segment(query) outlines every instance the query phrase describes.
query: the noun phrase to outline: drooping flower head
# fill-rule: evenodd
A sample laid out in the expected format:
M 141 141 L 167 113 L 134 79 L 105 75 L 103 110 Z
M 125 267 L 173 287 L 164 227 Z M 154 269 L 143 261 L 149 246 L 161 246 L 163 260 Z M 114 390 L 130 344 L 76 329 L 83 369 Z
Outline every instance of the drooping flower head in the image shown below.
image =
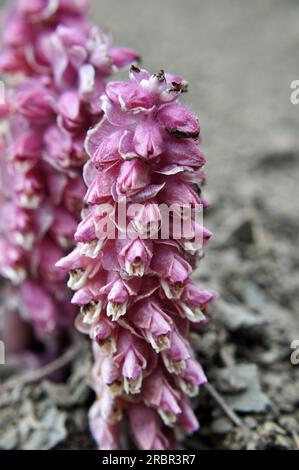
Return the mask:
M 175 447 L 174 435 L 193 432 L 198 426 L 190 401 L 206 378 L 196 359 L 189 340 L 190 327 L 206 322 L 207 304 L 214 298 L 211 292 L 200 288 L 189 279 L 202 254 L 202 247 L 212 235 L 197 217 L 198 208 L 206 205 L 199 188 L 205 178 L 202 168 L 206 160 L 198 147 L 200 140 L 200 129 L 198 120 L 193 113 L 179 102 L 180 95 L 187 90 L 187 83 L 180 77 L 162 72 L 153 75 L 132 65 L 130 73 L 130 82 L 113 82 L 107 85 L 106 91 L 101 100 L 104 116 L 94 128 L 88 132 L 85 147 L 90 158 L 83 169 L 87 189 L 82 220 L 75 233 L 76 247 L 69 255 L 58 262 L 57 266 L 70 272 L 69 286 L 75 291 L 72 302 L 80 307 L 80 313 L 76 320 L 77 328 L 91 337 L 95 360 L 89 381 L 98 396 L 90 412 L 91 429 L 98 444 L 102 449 L 120 449 L 119 437 L 123 416 L 128 415 L 131 425 L 131 430 L 139 449 L 170 449 Z

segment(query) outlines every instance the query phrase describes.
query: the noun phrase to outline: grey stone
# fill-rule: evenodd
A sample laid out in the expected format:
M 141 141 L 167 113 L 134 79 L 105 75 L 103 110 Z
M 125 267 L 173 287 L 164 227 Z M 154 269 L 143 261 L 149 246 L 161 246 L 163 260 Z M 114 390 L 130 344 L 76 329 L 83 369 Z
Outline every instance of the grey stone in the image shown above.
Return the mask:
M 267 320 L 253 312 L 245 306 L 243 305 L 230 304 L 222 300 L 218 300 L 215 304 L 215 308 L 214 309 L 218 318 L 225 326 L 228 330 L 232 331 L 236 331 L 241 329 L 261 327 L 267 323 Z

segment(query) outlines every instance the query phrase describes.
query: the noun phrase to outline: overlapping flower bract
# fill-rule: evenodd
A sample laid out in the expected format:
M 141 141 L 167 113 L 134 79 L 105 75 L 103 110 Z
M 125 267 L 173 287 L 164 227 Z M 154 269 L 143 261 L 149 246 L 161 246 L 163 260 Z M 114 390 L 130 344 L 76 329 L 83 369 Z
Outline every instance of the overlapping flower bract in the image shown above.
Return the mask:
M 82 308 L 76 322 L 79 329 L 89 335 L 93 344 L 95 362 L 89 379 L 97 398 L 90 412 L 91 430 L 101 449 L 120 449 L 119 439 L 124 416 L 129 418 L 134 439 L 140 449 L 170 449 L 176 446 L 174 437 L 196 430 L 198 425 L 189 397 L 195 396 L 199 387 L 206 379 L 201 367 L 196 360 L 189 341 L 190 324 L 197 326 L 206 321 L 207 304 L 212 300 L 213 294 L 196 286 L 189 278 L 202 253 L 200 240 L 207 241 L 212 234 L 195 221 L 195 207 L 207 204 L 201 197 L 198 185 L 204 181 L 203 167 L 205 160 L 198 147 L 200 130 L 197 118 L 185 107 L 178 102 L 181 93 L 187 91 L 187 84 L 179 77 L 161 72 L 153 75 L 132 65 L 130 74 L 131 82 L 114 82 L 109 84 L 102 99 L 103 119 L 87 134 L 86 149 L 90 157 L 84 168 L 85 181 L 88 186 L 82 220 L 75 234 L 77 247 L 56 265 L 70 272 L 69 285 L 75 292 L 72 302 Z M 162 204 L 169 206 L 177 204 L 191 207 L 194 231 L 189 235 L 184 233 L 181 238 L 160 237 L 164 216 L 160 208 Z M 110 237 L 103 222 L 105 210 L 115 225 L 115 237 Z M 116 215 L 124 201 L 127 206 L 125 227 L 116 222 Z M 135 236 L 131 237 L 124 229 L 130 225 Z M 149 236 L 149 231 L 154 227 L 155 236 Z
M 70 84 L 74 85 L 79 68 L 84 64 L 89 63 L 94 67 L 98 79 L 104 76 L 109 76 L 115 67 L 120 68 L 136 59 L 136 52 L 126 48 L 114 47 L 109 37 L 97 27 L 92 25 L 88 20 L 89 0 L 16 0 L 9 10 L 3 28 L 3 42 L 4 48 L 0 56 L 0 67 L 3 72 L 21 72 L 27 75 L 47 76 L 54 75 L 56 85 L 70 90 Z
M 1 115 L 7 121 L 4 140 L 1 146 L 1 170 L 2 190 L 5 194 L 6 201 L 1 209 L 0 272 L 14 283 L 20 285 L 21 307 L 25 316 L 32 321 L 38 335 L 54 334 L 62 327 L 70 324 L 73 313 L 69 303 L 63 272 L 55 267 L 55 263 L 73 246 L 73 238 L 79 217 L 85 190 L 80 170 L 87 157 L 84 148 L 84 141 L 88 128 L 96 123 L 101 117 L 100 98 L 105 89 L 105 79 L 119 68 L 131 63 L 138 55 L 130 49 L 114 47 L 109 37 L 100 29 L 91 25 L 87 19 L 88 0 L 17 0 L 9 11 L 3 30 L 4 49 L 0 57 L 0 69 L 7 73 L 10 86 L 6 94 L 6 103 L 1 108 Z

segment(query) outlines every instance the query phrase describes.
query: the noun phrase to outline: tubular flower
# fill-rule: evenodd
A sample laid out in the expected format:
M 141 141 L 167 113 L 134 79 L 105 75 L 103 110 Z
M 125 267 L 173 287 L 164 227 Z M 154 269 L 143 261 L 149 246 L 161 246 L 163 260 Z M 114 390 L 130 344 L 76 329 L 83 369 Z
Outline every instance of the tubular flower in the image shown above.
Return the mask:
M 87 158 L 84 146 L 86 131 L 102 117 L 100 99 L 105 89 L 107 78 L 118 69 L 132 63 L 138 57 L 134 50 L 113 46 L 110 38 L 100 29 L 90 24 L 87 18 L 88 0 L 17 0 L 8 12 L 3 32 L 4 49 L 0 57 L 0 70 L 6 74 L 11 87 L 7 93 L 5 106 L 1 106 L 1 114 L 7 122 L 3 143 L 1 139 L 1 170 L 2 188 L 5 200 L 1 208 L 1 240 L 0 273 L 8 278 L 15 284 L 20 285 L 19 293 L 21 313 L 31 321 L 39 337 L 56 333 L 63 327 L 72 324 L 73 311 L 68 301 L 68 292 L 65 286 L 64 273 L 55 267 L 55 263 L 73 246 L 85 190 L 81 169 Z M 124 172 L 120 188 L 134 187 L 140 170 L 137 166 L 133 179 Z
M 187 90 L 187 84 L 179 77 L 162 72 L 153 75 L 132 65 L 130 73 L 130 82 L 115 82 L 108 84 L 102 99 L 103 117 L 95 127 L 88 131 L 85 147 L 90 158 L 85 165 L 84 174 L 87 190 L 82 220 L 75 233 L 77 245 L 74 251 L 55 265 L 71 273 L 69 285 L 76 291 L 71 302 L 81 307 L 76 322 L 78 329 L 91 337 L 95 359 L 89 380 L 97 398 L 90 412 L 91 430 L 100 449 L 120 449 L 119 436 L 124 416 L 128 416 L 133 436 L 139 449 L 175 449 L 175 438 L 194 431 L 199 427 L 189 399 L 197 394 L 198 387 L 206 381 L 203 370 L 197 362 L 189 341 L 189 329 L 206 321 L 207 304 L 213 299 L 213 294 L 194 285 L 189 278 L 200 258 L 202 246 L 212 235 L 196 217 L 197 207 L 205 204 L 201 198 L 197 183 L 204 180 L 203 166 L 205 159 L 198 147 L 200 130 L 197 118 L 179 102 L 180 95 Z M 180 218 L 180 223 L 189 222 L 188 227 L 178 236 L 174 236 L 175 219 L 182 208 L 189 209 L 189 213 Z

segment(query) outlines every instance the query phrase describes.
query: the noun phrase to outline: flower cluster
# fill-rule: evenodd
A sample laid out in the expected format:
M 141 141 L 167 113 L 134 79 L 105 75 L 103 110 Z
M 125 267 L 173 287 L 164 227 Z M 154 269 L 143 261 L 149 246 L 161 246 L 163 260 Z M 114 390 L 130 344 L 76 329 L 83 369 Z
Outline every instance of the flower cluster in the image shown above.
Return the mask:
M 122 422 L 125 415 L 129 418 L 134 439 L 140 449 L 170 449 L 175 447 L 175 437 L 195 431 L 198 425 L 190 400 L 206 380 L 203 370 L 196 359 L 189 340 L 190 326 L 200 326 L 206 319 L 207 305 L 213 298 L 213 293 L 198 287 L 190 280 L 190 276 L 202 254 L 202 246 L 212 234 L 196 221 L 195 213 L 198 206 L 206 206 L 206 201 L 201 197 L 200 186 L 204 180 L 203 166 L 205 159 L 198 147 L 200 130 L 197 118 L 177 100 L 187 89 L 187 83 L 179 77 L 162 72 L 153 75 L 132 65 L 130 73 L 130 82 L 115 82 L 108 84 L 102 99 L 103 116 L 98 125 L 88 131 L 85 147 L 90 157 L 83 170 L 87 190 L 82 220 L 75 233 L 76 247 L 70 254 L 58 262 L 57 266 L 70 272 L 69 285 L 75 292 L 72 303 L 81 307 L 76 322 L 78 329 L 89 335 L 92 341 L 95 361 L 89 379 L 97 398 L 90 412 L 90 424 L 95 439 L 101 449 L 119 449 Z M 175 204 L 191 208 L 192 233 L 183 233 L 180 238 L 174 237 L 171 229 L 168 237 L 160 237 L 164 219 L 161 204 L 169 207 Z M 106 224 L 111 220 L 113 224 L 124 200 L 127 205 L 126 224 L 116 224 L 114 238 L 107 235 Z M 124 234 L 124 226 L 132 228 Z
M 73 239 L 82 206 L 85 189 L 80 170 L 87 158 L 84 146 L 84 141 L 88 128 L 96 123 L 102 115 L 100 98 L 105 89 L 105 79 L 118 69 L 132 63 L 138 56 L 133 50 L 113 46 L 109 37 L 100 29 L 91 25 L 87 19 L 88 0 L 17 0 L 9 11 L 3 31 L 4 50 L 0 57 L 0 69 L 8 75 L 8 79 L 12 85 L 8 92 L 5 105 L 1 107 L 1 114 L 7 121 L 4 140 L 1 144 L 1 168 L 2 190 L 5 194 L 5 201 L 1 209 L 0 273 L 19 286 L 23 315 L 32 322 L 38 336 L 55 333 L 72 322 L 73 310 L 70 306 L 63 272 L 55 267 L 55 263 L 73 246 Z

